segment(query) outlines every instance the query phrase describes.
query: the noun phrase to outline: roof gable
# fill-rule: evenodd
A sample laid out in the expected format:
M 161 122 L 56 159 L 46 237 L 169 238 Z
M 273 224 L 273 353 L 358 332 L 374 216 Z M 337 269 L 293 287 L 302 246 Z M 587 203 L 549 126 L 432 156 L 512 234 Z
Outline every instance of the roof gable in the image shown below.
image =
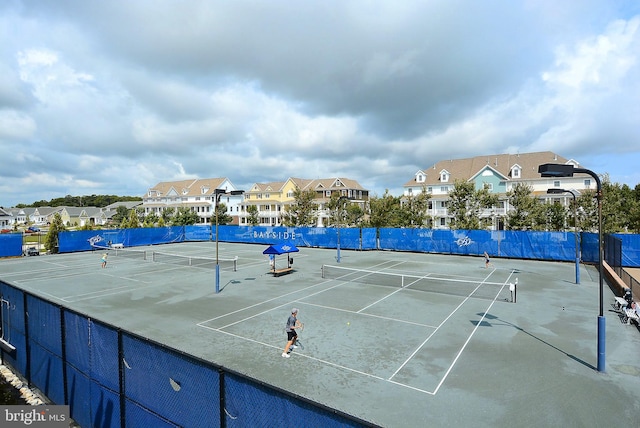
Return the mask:
M 466 181 L 471 179 L 484 171 L 486 167 L 490 167 L 494 171 L 506 180 L 514 180 L 510 173 L 514 165 L 521 166 L 521 177 L 515 178 L 519 180 L 529 180 L 540 179 L 540 175 L 537 171 L 539 165 L 546 163 L 566 163 L 571 161 L 550 151 L 540 152 L 518 154 L 507 154 L 487 155 L 461 159 L 453 159 L 440 161 L 423 171 L 426 177 L 424 185 L 440 185 L 440 172 L 445 171 L 450 172 L 449 182 L 453 182 L 456 180 L 462 180 Z M 406 187 L 416 185 L 415 177 L 404 185 Z M 574 165 L 579 165 L 576 161 Z M 428 174 L 432 172 L 435 174 Z

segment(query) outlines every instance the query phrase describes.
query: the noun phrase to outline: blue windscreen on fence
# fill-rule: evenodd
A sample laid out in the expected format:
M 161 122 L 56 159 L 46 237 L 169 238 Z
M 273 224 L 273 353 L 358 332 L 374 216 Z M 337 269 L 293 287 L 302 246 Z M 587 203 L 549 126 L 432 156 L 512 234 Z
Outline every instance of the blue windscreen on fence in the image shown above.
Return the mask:
M 636 267 L 640 267 L 640 235 L 624 234 L 614 234 L 612 235 L 622 241 L 622 256 L 621 264 L 628 267 L 632 266 Z
M 23 251 L 23 238 L 22 233 L 9 233 L 5 234 L 0 234 L 0 257 L 10 257 L 21 256 Z
M 486 251 L 491 257 L 498 257 L 566 261 L 574 261 L 576 257 L 576 237 L 573 232 L 497 231 L 473 230 L 452 230 L 385 228 L 319 228 L 297 227 L 225 226 L 194 225 L 158 228 L 116 229 L 59 233 L 60 252 L 70 252 L 91 250 L 93 245 L 122 244 L 127 247 L 188 241 L 210 241 L 216 239 L 216 232 L 219 241 L 270 245 L 287 241 L 298 247 L 337 248 L 348 250 L 386 250 L 468 255 L 481 255 Z M 629 267 L 640 267 L 640 235 L 615 234 L 623 241 L 623 265 Z M 593 263 L 598 261 L 598 244 L 597 233 L 580 233 L 578 239 L 579 250 L 582 262 Z
M 64 377 L 63 372 L 61 313 L 60 308 L 49 302 L 31 295 L 27 295 L 27 310 L 29 315 L 27 319 L 28 330 L 30 379 L 32 383 L 50 399 L 55 402 L 64 402 L 65 398 L 64 389 Z
M 156 414 L 181 426 L 210 426 L 210 421 L 219 419 L 219 375 L 216 369 L 177 352 L 171 352 L 156 344 L 125 334 L 123 338 L 124 377 L 126 395 L 132 404 L 149 410 Z
M 17 349 L 12 352 L 0 351 L 3 362 L 24 376 L 30 384 L 41 390 L 52 403 L 69 405 L 71 418 L 82 426 L 117 427 L 123 426 L 132 427 L 219 426 L 223 420 L 230 426 L 279 426 L 278 417 L 285 424 L 292 420 L 314 421 L 315 426 L 369 426 L 365 422 L 282 391 L 161 344 L 106 324 L 0 281 L 0 292 L 3 300 L 2 321 L 3 338 Z M 241 418 L 220 406 L 228 402 Z M 251 401 L 237 402 L 236 397 L 252 397 Z M 274 406 L 283 410 L 274 412 Z
M 319 410 L 316 406 L 283 393 L 275 391 L 266 386 L 238 376 L 227 374 L 225 378 L 225 411 L 227 427 L 281 427 L 294 426 L 317 427 L 358 427 L 362 425 L 352 421 L 348 421 L 328 410 Z M 256 407 L 255 403 L 262 403 Z
M 66 369 L 68 396 L 68 401 L 72 418 L 82 426 L 120 427 L 120 409 L 118 350 L 118 333 L 115 329 L 73 312 L 65 311 L 64 315 L 65 331 Z

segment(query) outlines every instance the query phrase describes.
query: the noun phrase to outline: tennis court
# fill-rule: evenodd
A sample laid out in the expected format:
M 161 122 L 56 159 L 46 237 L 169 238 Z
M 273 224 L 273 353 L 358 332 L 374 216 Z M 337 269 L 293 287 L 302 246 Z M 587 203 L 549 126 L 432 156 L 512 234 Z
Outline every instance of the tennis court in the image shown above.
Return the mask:
M 109 251 L 107 268 L 100 268 L 101 251 L 4 260 L 0 261 L 1 279 L 60 304 L 312 400 L 379 425 L 389 427 L 444 426 L 461 423 L 483 426 L 608 426 L 613 423 L 636 424 L 640 408 L 640 333 L 635 326 L 622 325 L 610 305 L 614 295 L 605 287 L 605 313 L 607 320 L 607 373 L 596 372 L 596 321 L 598 313 L 598 277 L 596 268 L 581 265 L 581 284 L 576 285 L 574 264 L 492 258 L 492 266 L 485 268 L 483 258 L 379 251 L 356 252 L 344 251 L 338 265 L 335 250 L 302 248 L 294 256 L 294 273 L 273 278 L 262 245 L 220 243 L 220 293 L 215 293 L 214 269 L 203 258 L 215 258 L 215 244 L 206 241 L 135 248 L 144 252 Z M 290 359 L 280 357 L 287 338 L 282 329 L 292 307 L 300 308 L 298 317 L 306 326 Z M 304 421 L 294 421 L 291 426 L 305 426 Z M 276 257 L 277 266 L 288 262 Z

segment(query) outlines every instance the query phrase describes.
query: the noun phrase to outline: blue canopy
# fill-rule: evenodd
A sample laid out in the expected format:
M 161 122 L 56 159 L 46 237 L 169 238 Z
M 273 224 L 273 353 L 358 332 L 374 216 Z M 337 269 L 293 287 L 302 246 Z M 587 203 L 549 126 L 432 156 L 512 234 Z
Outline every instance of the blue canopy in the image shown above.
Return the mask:
M 280 244 L 275 244 L 268 247 L 267 249 L 263 251 L 263 254 L 272 254 L 279 255 L 294 252 L 298 252 L 299 250 L 295 245 L 288 243 L 282 243 Z

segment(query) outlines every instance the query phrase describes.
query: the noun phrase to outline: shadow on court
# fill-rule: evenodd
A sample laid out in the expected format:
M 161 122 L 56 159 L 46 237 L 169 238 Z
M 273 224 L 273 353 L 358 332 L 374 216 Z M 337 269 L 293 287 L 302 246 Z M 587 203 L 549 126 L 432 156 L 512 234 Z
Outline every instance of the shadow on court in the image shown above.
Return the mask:
M 591 369 L 596 370 L 596 367 L 577 357 L 540 338 L 520 327 L 509 322 L 500 320 L 497 316 L 485 313 L 478 313 L 483 319 L 483 321 L 472 320 L 471 323 L 483 327 L 487 327 L 506 326 L 514 328 L 550 347 L 581 364 Z

